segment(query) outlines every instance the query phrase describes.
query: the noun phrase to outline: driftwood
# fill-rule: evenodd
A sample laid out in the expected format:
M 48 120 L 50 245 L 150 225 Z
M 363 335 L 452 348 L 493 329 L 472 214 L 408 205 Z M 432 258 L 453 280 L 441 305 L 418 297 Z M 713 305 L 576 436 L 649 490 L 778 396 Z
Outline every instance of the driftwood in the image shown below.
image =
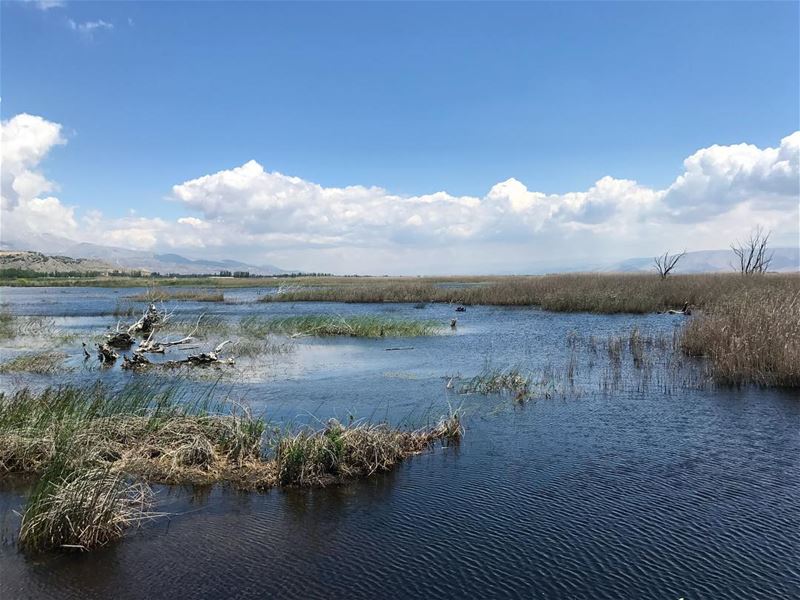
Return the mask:
M 195 355 L 189 355 L 185 359 L 177 360 L 172 360 L 159 363 L 153 363 L 147 357 L 140 353 L 135 353 L 130 357 L 123 357 L 122 369 L 140 371 L 152 367 L 157 367 L 172 368 L 184 366 L 206 366 L 214 364 L 227 365 L 234 365 L 234 358 L 221 359 L 218 354 L 224 346 L 231 342 L 226 340 L 207 353 L 202 353 Z
M 132 335 L 125 331 L 117 331 L 117 332 L 106 334 L 106 344 L 111 347 L 115 348 L 126 349 L 130 348 L 133 344 L 135 340 Z
M 170 347 L 189 343 L 194 340 L 194 336 L 204 315 L 205 314 L 201 314 L 198 319 L 194 328 L 188 335 L 178 340 L 168 341 L 159 341 L 152 339 L 155 331 L 151 331 L 147 338 L 141 342 L 135 352 L 140 353 L 165 353 L 166 349 Z
M 118 359 L 119 357 L 118 353 L 106 343 L 101 344 L 97 344 L 98 352 L 98 357 L 102 363 L 112 363 Z
M 123 356 L 122 369 L 138 371 L 143 370 L 153 365 L 154 364 L 141 354 L 134 354 L 130 356 Z
M 156 308 L 155 304 L 151 303 L 140 319 L 129 327 L 128 326 L 127 333 L 131 335 L 138 333 L 149 334 L 156 325 L 164 323 L 167 319 L 169 315 L 160 311 Z
M 215 363 L 234 364 L 234 360 L 230 358 L 224 360 L 219 358 L 218 354 L 222 349 L 223 347 L 231 342 L 230 340 L 226 340 L 215 347 L 213 351 L 196 355 L 190 355 L 182 362 L 196 366 L 203 366 Z

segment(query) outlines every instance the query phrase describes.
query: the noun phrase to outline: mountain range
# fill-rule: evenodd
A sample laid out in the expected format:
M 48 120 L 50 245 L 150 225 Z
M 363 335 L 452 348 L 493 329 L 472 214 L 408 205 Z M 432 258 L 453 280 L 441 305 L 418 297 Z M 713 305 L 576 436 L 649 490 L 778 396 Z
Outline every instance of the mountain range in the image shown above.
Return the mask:
M 256 265 L 234 260 L 191 259 L 175 253 L 162 254 L 76 241 L 52 234 L 33 234 L 21 239 L 4 239 L 0 245 L 1 250 L 14 252 L 27 251 L 39 254 L 26 260 L 19 256 L 12 259 L 10 255 L 5 255 L 2 261 L 4 267 L 28 268 L 45 271 L 92 270 L 137 270 L 166 274 L 171 273 L 184 275 L 216 273 L 220 271 L 247 271 L 254 275 L 277 275 L 291 272 L 272 265 Z M 559 272 L 653 272 L 653 257 L 638 257 L 616 262 L 593 263 L 583 262 L 564 264 L 536 263 L 528 266 L 527 274 L 537 274 Z M 733 272 L 736 258 L 731 249 L 686 252 L 673 273 Z M 776 272 L 800 272 L 800 247 L 778 247 L 773 249 L 773 259 L 770 270 Z M 63 264 L 45 260 L 48 256 L 63 259 Z M 83 265 L 77 264 L 69 259 L 86 259 Z
M 190 259 L 178 254 L 161 254 L 77 241 L 51 234 L 33 234 L 21 239 L 4 239 L 0 245 L 0 249 L 7 251 L 28 251 L 54 256 L 101 261 L 113 269 L 129 271 L 136 270 L 166 274 L 171 273 L 184 275 L 216 273 L 222 270 L 233 271 L 247 271 L 254 275 L 275 275 L 289 272 L 272 265 L 255 265 L 233 260 L 218 260 Z

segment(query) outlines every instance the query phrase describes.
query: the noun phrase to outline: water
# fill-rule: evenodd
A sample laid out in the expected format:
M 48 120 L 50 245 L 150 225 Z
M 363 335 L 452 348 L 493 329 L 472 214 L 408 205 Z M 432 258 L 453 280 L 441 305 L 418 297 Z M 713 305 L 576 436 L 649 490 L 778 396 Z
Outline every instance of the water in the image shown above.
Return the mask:
M 191 384 L 244 398 L 272 420 L 298 422 L 349 416 L 418 425 L 462 404 L 467 431 L 460 445 L 415 456 L 393 472 L 341 486 L 319 489 L 243 493 L 221 486 L 206 490 L 158 487 L 158 509 L 171 514 L 127 535 L 123 542 L 90 554 L 25 558 L 12 543 L 27 486 L 7 478 L 0 489 L 0 522 L 5 542 L 0 549 L 0 598 L 348 597 L 618 598 L 797 598 L 800 594 L 800 403 L 794 394 L 779 391 L 717 389 L 683 373 L 702 369 L 689 362 L 665 374 L 657 358 L 648 381 L 624 359 L 615 384 L 604 351 L 590 352 L 587 338 L 629 332 L 631 328 L 670 335 L 681 320 L 664 316 L 607 316 L 548 313 L 536 310 L 471 307 L 456 315 L 449 306 L 297 304 L 252 303 L 259 291 L 238 289 L 225 295 L 241 303 L 211 304 L 179 303 L 176 310 L 191 315 L 204 310 L 234 321 L 249 314 L 374 313 L 447 322 L 458 316 L 458 330 L 434 337 L 409 340 L 299 339 L 291 352 L 244 364 L 222 381 L 199 380 Z M 109 311 L 132 290 L 80 289 L 4 289 L 3 300 L 14 313 L 55 317 L 56 326 L 84 336 L 117 323 Z M 509 397 L 461 396 L 445 386 L 451 376 L 471 377 L 489 365 L 552 373 L 565 386 L 564 366 L 573 352 L 565 341 L 571 333 L 578 338 L 575 384 L 552 397 L 516 406 Z M 73 380 L 122 382 L 138 374 L 84 368 L 74 340 L 70 347 Z M 46 385 L 65 376 L 4 376 L 3 386 Z M 19 351 L 11 342 L 0 353 L 5 358 Z

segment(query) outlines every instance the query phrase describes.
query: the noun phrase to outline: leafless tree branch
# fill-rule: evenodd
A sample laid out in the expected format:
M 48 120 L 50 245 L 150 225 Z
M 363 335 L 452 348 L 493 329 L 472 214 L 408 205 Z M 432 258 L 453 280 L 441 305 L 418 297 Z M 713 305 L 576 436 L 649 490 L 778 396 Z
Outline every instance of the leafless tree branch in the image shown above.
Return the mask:
M 678 263 L 686 254 L 686 250 L 678 254 L 672 255 L 667 251 L 663 256 L 658 256 L 654 258 L 654 267 L 659 274 L 661 279 L 666 279 L 669 274 L 671 273 Z

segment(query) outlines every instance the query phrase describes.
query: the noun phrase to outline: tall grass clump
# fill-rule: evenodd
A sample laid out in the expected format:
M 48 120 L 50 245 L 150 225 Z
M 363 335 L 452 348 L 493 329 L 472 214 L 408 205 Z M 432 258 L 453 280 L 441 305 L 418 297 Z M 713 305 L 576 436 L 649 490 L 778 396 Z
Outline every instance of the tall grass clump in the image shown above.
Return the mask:
M 383 337 L 414 337 L 432 335 L 436 333 L 439 324 L 431 321 L 405 320 L 393 319 L 376 316 L 352 316 L 348 317 L 333 315 L 310 315 L 272 319 L 263 324 L 269 332 L 296 336 L 300 335 L 315 336 L 342 336 L 376 338 Z
M 336 420 L 331 420 L 322 432 L 306 429 L 278 440 L 275 446 L 274 455 L 278 482 L 282 485 L 323 485 L 358 477 L 366 477 L 380 471 L 388 471 L 408 456 L 423 450 L 436 440 L 458 441 L 463 432 L 458 413 L 453 413 L 432 429 L 419 431 L 404 431 L 391 428 L 385 424 L 359 424 L 344 426 Z
M 100 385 L 86 389 L 70 387 L 48 389 L 38 394 L 25 389 L 10 394 L 0 393 L 0 471 L 44 472 L 54 462 L 61 461 L 71 466 L 89 463 L 147 477 L 151 480 L 165 483 L 204 482 L 225 478 L 227 470 L 240 466 L 246 461 L 259 459 L 264 423 L 243 408 L 202 398 L 187 402 L 173 390 L 157 390 L 133 386 L 115 394 Z
M 122 538 L 125 528 L 137 525 L 148 518 L 153 496 L 151 489 L 143 482 L 132 481 L 124 475 L 102 467 L 84 467 L 72 468 L 62 464 L 53 464 L 45 473 L 34 488 L 22 517 L 19 539 L 21 549 L 33 553 L 62 549 L 91 550 Z
M 785 387 L 800 387 L 800 287 L 778 291 L 749 289 L 738 295 L 722 299 L 708 308 L 706 312 L 693 318 L 686 326 L 681 337 L 681 345 L 687 354 L 708 357 L 713 377 L 718 383 L 735 385 L 750 384 Z M 762 277 L 751 277 L 740 280 L 757 279 Z

